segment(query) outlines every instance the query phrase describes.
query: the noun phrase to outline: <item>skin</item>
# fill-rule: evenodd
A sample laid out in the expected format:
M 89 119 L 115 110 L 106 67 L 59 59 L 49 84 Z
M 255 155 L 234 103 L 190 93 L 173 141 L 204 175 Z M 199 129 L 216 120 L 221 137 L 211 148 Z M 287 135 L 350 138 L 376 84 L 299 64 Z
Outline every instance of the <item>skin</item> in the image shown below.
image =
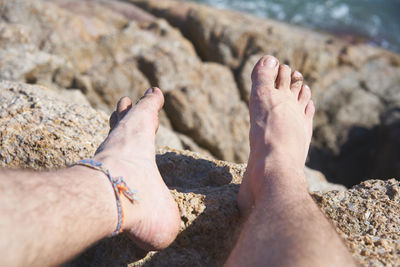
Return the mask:
M 278 60 L 271 56 L 265 56 L 259 60 L 252 73 L 252 79 L 253 83 L 249 107 L 251 124 L 250 135 L 250 142 L 251 150 L 247 169 L 238 196 L 238 203 L 242 214 L 247 218 L 240 235 L 239 239 L 225 266 L 355 266 L 352 258 L 333 228 L 313 201 L 308 192 L 304 172 L 305 162 L 312 134 L 312 121 L 315 110 L 314 103 L 310 100 L 311 92 L 309 87 L 303 84 L 302 75 L 298 72 L 292 72 L 287 65 L 279 65 Z
M 67 169 L 53 172 L 41 172 L 0 170 L 0 214 L 2 214 L 0 222 L 0 266 L 51 266 L 60 264 L 73 257 L 95 242 L 111 234 L 117 227 L 117 213 L 115 196 L 109 181 L 101 172 L 80 166 L 76 166 Z M 164 99 L 161 91 L 157 88 L 152 88 L 134 107 L 128 97 L 121 99 L 111 121 L 113 127 L 108 136 L 98 150 L 94 158 L 101 161 L 111 172 L 113 176 L 123 176 L 130 187 L 138 191 L 139 201 L 132 204 L 127 198 L 122 197 L 126 218 L 124 229 L 137 244 L 145 249 L 159 250 L 168 246 L 175 238 L 179 230 L 180 218 L 177 206 L 160 175 L 155 162 L 155 135 L 158 124 L 158 113 L 162 106 Z
M 243 216 L 247 218 L 237 244 L 230 256 L 226 265 L 248 266 L 273 265 L 308 266 L 353 266 L 351 257 L 329 223 L 309 196 L 303 171 L 312 132 L 312 120 L 315 108 L 310 100 L 311 90 L 302 84 L 301 73 L 292 73 L 289 67 L 275 63 L 270 68 L 265 62 L 272 56 L 266 56 L 258 62 L 252 74 L 253 86 L 250 104 L 251 129 L 250 134 L 251 151 L 247 169 L 238 197 L 238 203 Z M 58 265 L 75 256 L 89 246 L 112 233 L 117 226 L 117 213 L 114 193 L 107 178 L 100 172 L 80 165 L 66 169 L 52 172 L 35 172 L 15 170 L 0 170 L 0 232 L 0 266 L 47 266 Z M 165 101 L 159 88 L 151 88 L 134 106 L 128 98 L 122 98 L 110 120 L 111 129 L 109 135 L 96 152 L 95 159 L 100 161 L 116 176 L 123 176 L 130 187 L 138 191 L 139 202 L 131 203 L 122 196 L 126 219 L 124 229 L 137 244 L 145 249 L 159 250 L 168 246 L 175 238 L 178 232 L 180 221 L 178 208 L 162 179 L 155 163 L 155 136 L 158 126 L 158 113 Z

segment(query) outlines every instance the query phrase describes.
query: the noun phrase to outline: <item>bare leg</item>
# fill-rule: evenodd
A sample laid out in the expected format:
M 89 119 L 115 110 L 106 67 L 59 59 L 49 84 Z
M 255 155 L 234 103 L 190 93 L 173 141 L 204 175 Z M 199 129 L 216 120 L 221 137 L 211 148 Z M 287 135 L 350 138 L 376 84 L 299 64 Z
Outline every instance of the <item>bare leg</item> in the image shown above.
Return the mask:
M 312 134 L 312 121 L 315 110 L 313 103 L 310 99 L 311 93 L 310 88 L 302 84 L 302 75 L 297 72 L 291 73 L 291 69 L 285 65 L 279 65 L 278 61 L 272 56 L 264 56 L 256 65 L 252 74 L 253 85 L 250 102 L 250 118 L 251 122 L 250 139 L 251 152 L 245 176 L 238 195 L 239 206 L 243 216 L 248 217 L 238 241 L 227 262 L 227 266 L 354 266 L 353 260 L 333 228 L 310 197 L 304 175 L 304 166 Z
M 115 196 L 111 186 L 105 175 L 95 170 L 80 166 L 76 166 L 65 170 L 53 172 L 39 172 L 0 170 L 0 266 L 46 266 L 59 264 L 77 254 L 90 245 L 114 232 L 117 224 L 117 213 Z M 138 191 L 139 200 L 133 204 L 123 197 L 126 215 L 125 229 L 140 246 L 149 249 L 162 249 L 169 245 L 175 238 L 179 228 L 179 210 L 162 179 L 156 166 L 154 143 L 156 130 L 158 126 L 158 112 L 163 104 L 163 95 L 159 89 L 153 89 L 133 107 L 128 97 L 121 100 L 112 118 L 113 129 L 95 156 L 96 160 L 101 160 L 114 176 L 123 176 L 130 187 Z

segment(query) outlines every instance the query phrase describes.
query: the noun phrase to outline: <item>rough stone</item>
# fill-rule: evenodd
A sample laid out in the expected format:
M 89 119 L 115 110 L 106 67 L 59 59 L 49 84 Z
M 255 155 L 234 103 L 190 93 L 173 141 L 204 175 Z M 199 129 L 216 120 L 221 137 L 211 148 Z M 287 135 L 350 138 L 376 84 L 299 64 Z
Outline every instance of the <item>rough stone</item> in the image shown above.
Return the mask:
M 166 148 L 158 151 L 157 163 L 164 179 L 170 188 L 173 195 L 178 204 L 181 215 L 181 230 L 175 242 L 168 248 L 160 252 L 152 252 L 146 253 L 135 247 L 128 238 L 123 235 L 112 239 L 104 240 L 67 265 L 76 266 L 95 263 L 100 266 L 157 266 L 170 265 L 221 266 L 227 257 L 237 237 L 240 222 L 238 210 L 236 204 L 236 197 L 245 167 L 244 164 L 236 164 L 208 159 L 191 152 L 176 151 Z M 311 192 L 313 197 L 322 210 L 332 221 L 336 227 L 337 232 L 341 235 L 356 261 L 362 266 L 373 266 L 398 265 L 399 238 L 400 194 L 399 182 L 393 179 L 388 181 L 372 180 L 367 181 L 349 190 L 320 192 Z
M 272 20 L 256 18 L 242 13 L 220 10 L 199 4 L 166 0 L 160 5 L 158 0 L 128 0 L 159 17 L 163 17 L 181 30 L 185 37 L 192 41 L 198 53 L 203 60 L 217 62 L 230 67 L 234 73 L 243 100 L 248 101 L 251 88 L 250 75 L 252 68 L 259 57 L 265 54 L 275 55 L 280 61 L 303 73 L 306 81 L 312 87 L 314 103 L 318 106 L 314 124 L 315 129 L 309 166 L 320 169 L 331 179 L 341 178 L 337 182 L 344 182 L 349 186 L 368 176 L 377 175 L 382 178 L 387 172 L 377 172 L 378 167 L 364 168 L 366 162 L 373 165 L 382 158 L 368 156 L 376 153 L 376 146 L 368 145 L 378 142 L 376 129 L 385 130 L 380 119 L 390 109 L 400 107 L 400 55 L 360 43 L 352 43 L 328 34 L 307 29 Z M 389 176 L 398 176 L 399 172 L 392 172 Z
M 84 1 L 58 0 L 49 2 L 37 1 L 3 1 L 1 7 L 3 29 L 1 46 L 9 48 L 3 51 L 2 58 L 4 63 L 0 67 L 1 78 L 9 80 L 41 84 L 50 87 L 75 88 L 82 90 L 93 106 L 101 108 L 109 112 L 121 96 L 127 95 L 135 99 L 149 86 L 148 80 L 138 69 L 132 54 L 117 54 L 118 50 L 117 42 L 112 43 L 109 39 L 121 40 L 121 33 L 131 20 L 138 17 L 139 22 L 150 21 L 154 19 L 151 15 L 131 5 L 117 1 L 112 2 L 97 1 Z M 104 37 L 108 37 L 108 41 L 104 41 Z M 9 39 L 13 41 L 11 46 Z M 147 15 L 147 19 L 142 18 Z
M 398 266 L 400 263 L 399 251 L 400 251 L 400 185 L 398 180 L 391 179 L 386 181 L 376 180 L 368 180 L 346 191 L 339 192 L 335 191 L 324 193 L 314 193 L 313 197 L 322 210 L 332 221 L 341 235 L 344 239 L 347 246 L 358 263 L 363 266 Z
M 168 110 L 160 121 L 164 126 L 185 135 L 192 141 L 191 146 L 210 153 L 218 158 L 244 163 L 248 155 L 248 112 L 241 100 L 248 101 L 250 89 L 250 72 L 256 60 L 264 53 L 275 54 L 280 60 L 303 72 L 306 80 L 312 87 L 317 110 L 314 126 L 315 130 L 310 157 L 309 165 L 322 171 L 330 178 L 349 185 L 368 176 L 381 177 L 387 176 L 388 172 L 374 163 L 383 162 L 383 158 L 375 152 L 380 149 L 377 145 L 389 147 L 380 136 L 389 135 L 382 119 L 388 110 L 395 109 L 400 106 L 400 57 L 384 50 L 361 44 L 351 44 L 333 36 L 269 20 L 260 19 L 238 13 L 218 10 L 197 4 L 171 1 L 130 0 L 151 13 L 126 2 L 112 1 L 86 1 L 68 0 L 42 1 L 4 0 L 0 7 L 0 78 L 44 85 L 54 89 L 68 88 L 81 90 L 93 107 L 110 112 L 120 97 L 126 95 L 136 100 L 148 86 L 158 86 L 165 90 Z M 163 20 L 155 18 L 162 17 L 181 30 L 185 37 Z M 204 60 L 217 62 L 228 66 L 231 70 L 215 63 L 203 63 L 196 53 Z M 400 174 L 393 167 L 389 177 Z M 385 153 L 385 160 L 396 162 Z M 366 161 L 370 167 L 364 168 Z
M 191 145 L 222 159 L 244 162 L 248 156 L 248 112 L 241 100 L 232 73 L 228 68 L 217 64 L 203 63 L 197 55 L 193 45 L 165 21 L 157 19 L 148 13 L 130 4 L 117 1 L 86 1 L 68 0 L 42 1 L 4 0 L 0 10 L 0 20 L 3 30 L 0 29 L 0 45 L 5 48 L 0 54 L 0 78 L 44 85 L 50 88 L 69 88 L 81 90 L 92 106 L 110 113 L 121 96 L 128 96 L 136 101 L 149 86 L 159 86 L 166 94 L 166 103 L 167 111 L 161 122 L 165 127 L 172 128 L 187 136 L 186 143 L 192 140 Z M 193 101 L 193 105 L 177 102 L 175 95 L 181 95 L 184 101 Z M 221 128 L 222 120 L 226 123 Z
M 169 26 L 163 21 L 157 21 L 146 25 L 142 25 L 142 29 L 146 30 L 139 31 L 133 26 L 124 30 L 124 35 L 128 36 L 126 44 L 122 44 L 121 39 L 118 39 L 119 52 L 125 49 L 135 53 L 139 69 L 144 73 L 151 83 L 163 89 L 165 93 L 165 109 L 174 129 L 192 138 L 197 144 L 206 149 L 219 158 L 243 162 L 248 158 L 248 111 L 245 105 L 241 100 L 232 74 L 229 69 L 220 65 L 211 63 L 202 63 L 196 54 L 192 45 L 181 36 L 179 32 Z M 140 44 L 131 42 L 140 38 Z
M 246 162 L 249 151 L 248 137 L 249 121 L 248 111 L 244 103 L 240 101 L 239 94 L 234 82 L 232 74 L 223 67 L 212 63 L 202 65 L 210 71 L 204 72 L 204 79 L 202 84 L 197 88 L 185 87 L 179 90 L 174 90 L 167 93 L 165 108 L 175 129 L 185 134 L 190 136 L 199 144 L 203 147 L 208 149 L 214 155 L 220 158 L 238 162 Z
M 95 265 L 100 266 L 146 266 L 175 265 L 219 266 L 223 263 L 234 243 L 240 221 L 236 201 L 237 193 L 246 165 L 220 161 L 188 151 L 179 151 L 168 148 L 158 149 L 157 163 L 163 177 L 178 204 L 181 215 L 181 231 L 176 241 L 164 251 L 147 253 L 135 247 L 125 235 L 103 240 L 89 249 L 80 256 L 64 265 L 69 266 Z M 69 163 L 92 155 L 108 131 L 107 120 L 102 112 L 97 112 L 88 106 L 66 103 L 54 90 L 18 83 L 0 82 L 0 141 L 0 167 L 32 168 L 37 170 L 63 168 Z M 311 190 L 321 190 L 325 192 L 311 192 L 315 200 L 324 212 L 330 217 L 358 262 L 365 266 L 377 265 L 377 263 L 398 265 L 400 221 L 400 191 L 399 182 L 395 180 L 383 181 L 372 180 L 348 190 L 340 186 L 327 183 L 321 173 L 306 169 L 306 175 Z
M 60 98 L 61 96 L 54 91 L 37 86 L 30 86 L 23 84 L 2 81 L 0 85 L 0 167 L 44 169 L 52 169 L 64 167 L 81 159 L 91 157 L 107 134 L 108 130 L 107 118 L 104 113 L 95 111 L 88 106 L 73 104 L 69 104 Z
M 1 81 L 0 86 L 0 166 L 15 168 L 52 169 L 64 167 L 83 158 L 89 158 L 93 156 L 97 148 L 107 135 L 109 129 L 108 118 L 104 112 L 92 109 L 87 101 L 80 91 L 74 90 L 52 90 L 39 86 L 32 86 L 20 83 Z M 189 148 L 193 151 L 197 151 L 209 155 L 207 151 L 200 148 L 188 137 L 176 133 L 170 129 L 160 125 L 156 138 L 156 147 L 167 146 L 177 149 Z

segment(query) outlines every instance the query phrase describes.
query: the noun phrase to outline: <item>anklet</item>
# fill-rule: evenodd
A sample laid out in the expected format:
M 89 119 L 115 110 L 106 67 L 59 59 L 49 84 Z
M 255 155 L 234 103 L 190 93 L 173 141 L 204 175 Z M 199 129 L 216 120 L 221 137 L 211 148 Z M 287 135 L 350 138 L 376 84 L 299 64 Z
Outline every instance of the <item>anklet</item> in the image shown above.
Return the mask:
M 90 159 L 85 159 L 71 165 L 72 166 L 79 165 L 84 166 L 100 171 L 105 174 L 111 183 L 114 190 L 117 204 L 118 216 L 118 222 L 116 230 L 109 236 L 115 236 L 122 232 L 123 227 L 125 220 L 125 215 L 121 200 L 122 194 L 126 196 L 132 203 L 138 199 L 135 195 L 138 191 L 130 189 L 124 180 L 122 176 L 116 177 L 112 177 L 109 171 L 103 167 L 103 165 L 101 162 Z

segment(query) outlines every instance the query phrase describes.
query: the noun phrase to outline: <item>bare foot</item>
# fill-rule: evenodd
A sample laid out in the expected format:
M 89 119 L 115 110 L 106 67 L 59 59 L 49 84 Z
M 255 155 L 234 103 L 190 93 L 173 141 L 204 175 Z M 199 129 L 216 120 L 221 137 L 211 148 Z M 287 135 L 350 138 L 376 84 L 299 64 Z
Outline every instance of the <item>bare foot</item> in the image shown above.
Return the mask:
M 303 85 L 303 76 L 297 71 L 292 73 L 290 67 L 281 64 L 272 56 L 263 56 L 253 68 L 252 78 L 253 82 L 249 108 L 251 125 L 250 134 L 250 155 L 246 172 L 238 196 L 239 208 L 246 217 L 250 212 L 260 196 L 263 189 L 272 185 L 296 184 L 303 188 L 307 188 L 304 176 L 304 168 L 312 133 L 312 121 L 315 110 L 311 97 L 310 87 Z M 289 170 L 298 174 L 291 181 L 283 180 L 272 180 L 268 179 L 273 172 L 277 178 L 282 173 Z
M 124 229 L 138 245 L 145 249 L 152 250 L 158 250 L 167 247 L 175 238 L 179 229 L 180 220 L 179 211 L 157 168 L 155 160 L 155 136 L 158 126 L 158 113 L 164 102 L 163 94 L 159 88 L 150 88 L 137 104 L 133 106 L 131 100 L 126 97 L 121 99 L 117 105 L 117 109 L 110 118 L 111 129 L 109 135 L 95 154 L 95 159 L 103 162 L 105 167 L 109 169 L 113 176 L 123 176 L 129 187 L 138 191 L 137 197 L 140 199 L 132 204 L 126 198 L 122 197 L 126 218 Z M 117 211 L 115 216 L 117 220 Z

